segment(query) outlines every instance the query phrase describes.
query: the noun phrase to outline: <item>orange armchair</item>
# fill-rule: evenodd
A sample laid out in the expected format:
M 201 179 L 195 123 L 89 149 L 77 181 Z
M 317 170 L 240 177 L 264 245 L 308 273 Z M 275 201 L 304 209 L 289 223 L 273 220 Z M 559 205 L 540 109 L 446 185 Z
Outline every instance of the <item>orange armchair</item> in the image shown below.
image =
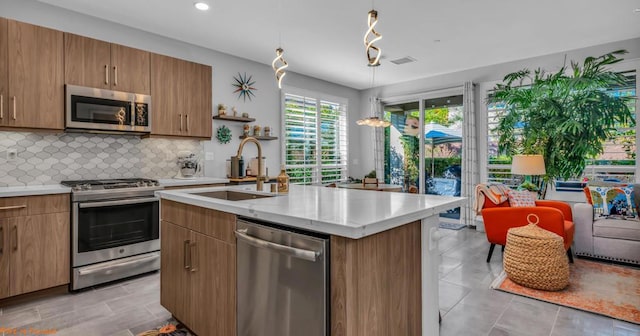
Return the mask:
M 507 232 L 510 228 L 523 226 L 528 224 L 527 215 L 532 214 L 537 214 L 540 220 L 537 226 L 557 234 L 563 238 L 565 250 L 567 250 L 567 255 L 571 263 L 573 263 L 573 258 L 571 250 L 571 246 L 575 230 L 572 216 L 571 207 L 566 203 L 558 201 L 542 200 L 536 201 L 536 207 L 509 207 L 507 202 L 497 205 L 485 196 L 485 201 L 481 212 L 488 241 L 491 245 L 487 259 L 489 263 L 496 244 L 501 245 L 503 250 L 506 243 Z

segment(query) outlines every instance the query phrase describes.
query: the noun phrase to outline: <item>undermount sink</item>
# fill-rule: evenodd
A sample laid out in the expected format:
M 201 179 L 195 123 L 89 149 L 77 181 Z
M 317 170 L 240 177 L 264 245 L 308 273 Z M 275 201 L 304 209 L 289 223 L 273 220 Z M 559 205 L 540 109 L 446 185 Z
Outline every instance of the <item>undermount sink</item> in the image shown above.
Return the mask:
M 275 195 L 249 193 L 237 191 L 229 190 L 223 190 L 219 191 L 196 193 L 191 194 L 194 195 L 213 198 L 226 200 L 233 201 L 237 201 L 255 199 L 272 197 Z

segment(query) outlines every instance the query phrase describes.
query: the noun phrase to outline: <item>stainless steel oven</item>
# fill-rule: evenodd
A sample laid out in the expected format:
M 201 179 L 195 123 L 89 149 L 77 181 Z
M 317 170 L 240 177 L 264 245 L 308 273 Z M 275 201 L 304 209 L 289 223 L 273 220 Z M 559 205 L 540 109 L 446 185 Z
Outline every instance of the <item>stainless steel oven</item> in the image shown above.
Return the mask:
M 127 132 L 142 133 L 149 133 L 151 128 L 151 97 L 147 95 L 100 89 L 70 85 L 66 85 L 66 98 L 65 129 L 70 130 L 79 130 L 91 132 L 123 133 Z
M 74 290 L 126 277 L 159 269 L 160 261 L 159 198 L 154 196 L 155 190 L 161 189 L 155 181 L 139 179 L 123 180 L 65 181 L 63 184 L 72 186 L 72 271 L 72 289 Z

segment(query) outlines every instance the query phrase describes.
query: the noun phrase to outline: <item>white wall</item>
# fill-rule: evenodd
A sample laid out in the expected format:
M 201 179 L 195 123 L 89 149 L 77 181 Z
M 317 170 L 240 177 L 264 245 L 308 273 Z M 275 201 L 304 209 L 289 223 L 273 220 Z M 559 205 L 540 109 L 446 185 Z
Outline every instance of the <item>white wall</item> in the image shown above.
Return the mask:
M 0 16 L 124 45 L 213 66 L 213 98 L 214 114 L 217 114 L 217 104 L 227 104 L 229 113 L 232 106 L 236 106 L 239 113 L 246 112 L 256 119 L 255 124 L 271 127 L 273 135 L 280 136 L 280 92 L 276 84 L 273 71 L 270 66 L 251 61 L 143 31 L 127 27 L 119 24 L 52 6 L 32 0 L 0 0 Z M 225 173 L 225 160 L 236 153 L 243 123 L 215 121 L 213 123 L 213 140 L 204 142 L 205 155 L 214 160 L 205 161 L 205 176 L 222 177 Z M 286 85 L 342 97 L 348 99 L 350 125 L 354 125 L 358 117 L 360 98 L 357 90 L 297 74 L 290 71 L 284 79 Z M 245 102 L 234 94 L 233 79 L 239 73 L 253 75 L 257 89 L 254 98 Z M 267 166 L 271 175 L 275 175 L 279 170 L 281 155 L 280 141 L 262 141 L 263 154 L 267 159 Z M 232 142 L 222 145 L 215 139 L 216 129 L 224 124 L 232 130 Z M 349 134 L 356 140 L 350 141 L 350 152 L 351 162 L 359 162 L 359 135 L 357 129 Z M 253 146 L 247 145 L 244 154 L 245 160 L 249 157 L 255 157 L 257 153 Z M 290 65 L 289 69 L 295 69 L 295 63 L 289 60 Z M 357 163 L 352 169 L 359 170 Z
M 411 81 L 379 87 L 362 91 L 360 105 L 364 107 L 368 105 L 369 96 L 376 96 L 383 99 L 393 97 L 418 94 L 462 85 L 466 80 L 478 84 L 475 94 L 476 106 L 476 113 L 486 113 L 483 107 L 485 88 L 491 88 L 496 81 L 501 81 L 506 74 L 526 68 L 533 69 L 540 67 L 548 71 L 556 71 L 563 66 L 566 54 L 567 66 L 571 60 L 582 61 L 589 56 L 597 56 L 620 49 L 625 49 L 630 53 L 623 55 L 624 63 L 633 63 L 640 59 L 640 38 L 621 41 L 575 50 L 543 56 L 478 68 Z M 373 151 L 366 148 L 373 138 L 371 128 L 360 132 L 360 141 L 363 145 L 361 159 L 364 164 L 359 166 L 360 172 L 352 172 L 354 176 L 362 175 L 373 169 Z M 382 66 L 389 67 L 395 66 L 387 62 Z M 468 57 L 474 57 L 471 53 Z M 484 133 L 478 133 L 479 137 Z M 481 152 L 478 157 L 482 157 Z

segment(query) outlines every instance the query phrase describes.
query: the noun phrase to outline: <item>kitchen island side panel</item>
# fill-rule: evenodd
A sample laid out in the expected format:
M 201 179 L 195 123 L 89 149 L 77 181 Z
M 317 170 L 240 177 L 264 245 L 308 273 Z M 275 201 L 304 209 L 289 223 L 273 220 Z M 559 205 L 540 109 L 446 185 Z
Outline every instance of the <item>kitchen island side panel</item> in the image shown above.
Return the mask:
M 421 230 L 420 220 L 361 239 L 352 239 L 331 235 L 331 336 L 379 336 L 398 335 L 417 336 L 421 335 Z

